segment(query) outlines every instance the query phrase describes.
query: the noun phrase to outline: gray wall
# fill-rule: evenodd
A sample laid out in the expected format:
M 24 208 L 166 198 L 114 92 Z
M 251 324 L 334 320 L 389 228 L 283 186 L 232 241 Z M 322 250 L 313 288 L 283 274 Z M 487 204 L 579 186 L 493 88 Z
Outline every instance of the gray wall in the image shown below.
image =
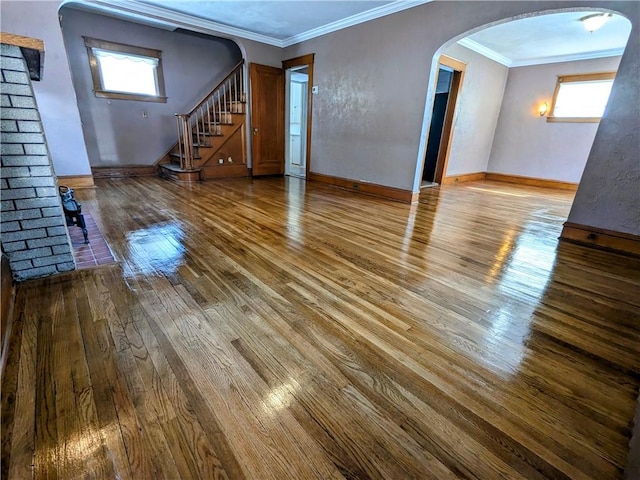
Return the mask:
M 626 48 L 621 60 L 605 114 L 600 123 L 568 220 L 573 223 L 637 235 L 640 235 L 640 33 L 640 3 L 633 1 L 631 6 L 636 15 L 633 19 L 633 28 Z
M 598 123 L 548 123 L 545 118 L 539 116 L 538 107 L 543 102 L 551 103 L 558 75 L 579 74 L 617 70 L 621 57 L 606 58 L 514 68 L 510 69 L 499 121 L 496 131 L 488 171 L 499 173 L 579 183 L 598 127 Z
M 552 12 L 561 9 L 609 9 L 620 12 L 631 20 L 633 28 L 627 49 L 621 61 L 607 115 L 600 124 L 570 217 L 576 223 L 640 234 L 640 198 L 637 187 L 640 176 L 638 157 L 640 110 L 628 107 L 638 104 L 640 58 L 638 32 L 640 21 L 638 2 L 577 1 L 434 2 L 285 48 L 283 56 L 278 48 L 238 39 L 247 61 L 276 65 L 280 59 L 316 52 L 315 83 L 322 89 L 314 99 L 311 171 L 348 177 L 418 191 L 425 141 L 430 109 L 434 92 L 429 80 L 436 67 L 434 57 L 444 45 L 482 27 L 539 11 Z M 50 7 L 60 2 L 27 2 L 3 1 L 1 5 L 3 31 L 45 38 L 57 28 L 57 15 Z M 58 78 L 60 90 L 51 92 L 56 101 L 66 108 L 74 104 L 68 72 Z M 57 144 L 78 142 L 80 128 L 71 121 L 50 135 Z M 60 42 L 50 41 L 46 45 L 48 59 L 65 57 Z M 83 150 L 76 145 L 70 152 L 71 162 L 80 162 Z M 43 108 L 43 116 L 56 113 Z M 79 170 L 68 174 L 86 172 Z
M 63 32 L 76 93 L 89 158 L 91 166 L 142 165 L 154 164 L 177 140 L 175 113 L 187 113 L 243 58 L 237 44 L 229 40 L 169 31 L 63 7 L 61 11 Z M 93 93 L 93 83 L 83 36 L 161 50 L 167 103 L 159 103 L 99 98 Z M 143 118 L 143 112 L 147 112 L 147 118 Z
M 43 1 L 3 0 L 0 4 L 1 31 L 37 38 L 44 40 L 46 54 L 44 79 L 33 87 L 40 107 L 40 111 L 44 127 L 47 132 L 53 165 L 57 175 L 85 175 L 91 173 L 76 97 L 58 18 L 58 10 L 62 0 Z M 198 29 L 205 33 L 227 38 L 236 42 L 239 46 L 247 63 L 254 62 L 274 66 L 281 66 L 282 49 L 272 46 L 204 29 Z M 247 121 L 247 134 L 251 126 Z M 178 26 L 188 28 L 187 24 Z
M 56 175 L 86 175 L 91 173 L 82 131 L 80 117 L 76 103 L 74 91 L 57 15 L 58 1 L 1 1 L 0 5 L 1 31 L 44 40 L 45 50 L 44 75 L 41 81 L 34 83 L 33 87 L 39 106 L 43 124 L 48 136 L 48 143 Z
M 430 82 L 431 61 L 436 48 L 424 44 L 426 30 L 421 20 L 415 21 L 420 8 L 415 8 L 319 37 L 285 49 L 285 57 L 289 58 L 315 52 L 313 84 L 319 86 L 319 93 L 313 97 L 312 132 L 310 167 L 313 172 L 412 190 L 416 167 L 427 88 Z
M 481 55 L 457 44 L 453 44 L 442 53 L 468 64 L 456 108 L 454 121 L 452 142 L 445 176 L 482 172 L 486 171 L 490 156 L 496 127 L 498 120 L 509 69 L 504 66 Z
M 638 105 L 640 57 L 638 35 L 640 13 L 637 2 L 595 0 L 578 2 L 548 1 L 460 2 L 433 2 L 285 48 L 285 58 L 315 52 L 314 82 L 321 89 L 314 99 L 311 171 L 362 180 L 418 192 L 428 122 L 433 96 L 432 73 L 436 68 L 434 56 L 440 53 L 443 46 L 483 27 L 542 11 L 550 13 L 562 9 L 612 9 L 628 17 L 633 25 L 629 43 L 621 61 L 607 113 L 601 122 L 569 220 L 587 225 L 640 234 L 640 210 L 638 146 L 639 142 L 640 109 L 633 107 Z
M 6 253 L 15 279 L 19 281 L 76 269 L 71 246 L 42 125 L 25 63 L 19 47 L 1 44 L 1 61 L 2 77 L 0 89 L 2 93 L 1 148 L 1 215 L 2 247 Z

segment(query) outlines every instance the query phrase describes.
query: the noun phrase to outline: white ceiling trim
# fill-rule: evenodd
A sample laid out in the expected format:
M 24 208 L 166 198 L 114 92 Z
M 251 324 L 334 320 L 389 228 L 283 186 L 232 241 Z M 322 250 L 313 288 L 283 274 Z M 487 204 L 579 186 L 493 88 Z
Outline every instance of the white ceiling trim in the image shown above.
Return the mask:
M 535 65 L 553 63 L 567 62 L 617 56 L 621 56 L 624 52 L 624 48 L 617 48 L 615 49 L 611 49 L 592 52 L 587 52 L 563 55 L 555 56 L 551 56 L 512 62 L 512 67 L 528 66 Z
M 288 38 L 282 41 L 283 47 L 285 47 L 308 40 L 352 26 L 360 24 L 420 5 L 430 2 L 434 0 L 396 0 L 394 2 L 359 13 L 302 33 Z
M 515 64 L 510 59 L 491 49 L 475 41 L 468 37 L 466 37 L 458 41 L 457 43 L 484 56 L 501 64 L 507 67 L 513 66 Z
M 623 54 L 624 48 L 620 48 L 597 51 L 570 54 L 554 56 L 547 56 L 522 60 L 514 61 L 487 47 L 467 37 L 460 40 L 457 43 L 505 66 L 509 68 L 553 63 L 557 63 L 619 56 Z
M 282 40 L 204 19 L 150 5 L 140 3 L 134 0 L 64 0 L 60 6 L 72 5 L 102 12 L 114 14 L 124 18 L 137 19 L 150 18 L 160 23 L 203 33 L 219 33 L 247 39 L 283 48 Z
M 328 24 L 288 38 L 283 40 L 269 36 L 170 10 L 153 5 L 145 4 L 135 0 L 63 0 L 61 6 L 68 5 L 102 12 L 148 23 L 156 23 L 165 28 L 169 26 L 178 27 L 205 33 L 219 33 L 247 39 L 283 48 L 307 40 L 329 33 L 388 15 L 433 1 L 434 0 L 397 0 L 393 2 Z

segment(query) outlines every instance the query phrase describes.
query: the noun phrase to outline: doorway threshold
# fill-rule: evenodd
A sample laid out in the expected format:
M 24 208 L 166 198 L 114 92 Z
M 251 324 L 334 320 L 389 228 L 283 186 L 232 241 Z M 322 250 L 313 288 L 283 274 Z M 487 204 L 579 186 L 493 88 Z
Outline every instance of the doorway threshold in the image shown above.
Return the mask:
M 420 188 L 426 188 L 435 187 L 439 186 L 439 184 L 435 182 L 423 181 L 422 182 Z

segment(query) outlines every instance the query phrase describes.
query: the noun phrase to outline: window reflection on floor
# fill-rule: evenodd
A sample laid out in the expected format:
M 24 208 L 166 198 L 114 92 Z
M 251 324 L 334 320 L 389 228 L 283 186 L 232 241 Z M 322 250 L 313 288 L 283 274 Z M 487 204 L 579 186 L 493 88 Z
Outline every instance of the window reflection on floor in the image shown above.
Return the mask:
M 286 234 L 289 244 L 293 246 L 299 246 L 304 245 L 304 220 L 302 213 L 304 206 L 305 196 L 304 198 L 305 185 L 304 180 L 289 178 L 288 183 L 287 213 L 286 226 Z
M 124 271 L 126 276 L 147 275 L 152 275 L 157 273 L 166 274 L 174 272 L 182 265 L 185 248 L 182 243 L 184 234 L 181 225 L 173 223 L 161 224 L 131 232 L 127 236 L 127 244 L 128 254 L 124 264 Z
M 500 302 L 501 306 L 497 311 L 491 313 L 491 326 L 488 330 L 484 340 L 485 353 L 484 358 L 491 370 L 497 370 L 515 375 L 522 361 L 530 333 L 533 314 L 538 305 L 534 302 L 543 298 L 555 263 L 557 242 L 547 236 L 540 236 L 534 226 L 528 226 L 521 234 L 516 236 L 513 230 L 508 232 L 496 257 L 496 261 L 489 272 L 489 278 L 494 277 L 498 283 L 498 291 L 512 299 L 509 303 Z M 525 301 L 519 302 L 517 297 L 528 297 Z M 506 343 L 511 348 L 505 348 Z

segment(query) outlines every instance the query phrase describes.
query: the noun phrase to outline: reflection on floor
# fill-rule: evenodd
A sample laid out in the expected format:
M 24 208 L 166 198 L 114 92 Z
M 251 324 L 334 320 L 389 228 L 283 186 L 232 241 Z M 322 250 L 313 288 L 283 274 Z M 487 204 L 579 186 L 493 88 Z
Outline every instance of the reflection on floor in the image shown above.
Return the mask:
M 85 244 L 81 228 L 75 227 L 68 228 L 73 248 L 73 252 L 77 268 L 80 269 L 91 268 L 100 265 L 106 265 L 115 263 L 115 260 L 103 236 L 90 213 L 83 213 L 88 233 L 89 243 Z
M 99 225 L 119 263 L 23 284 L 18 288 L 16 334 L 2 386 L 2 478 L 239 479 L 534 479 L 617 479 L 623 475 L 640 378 L 640 260 L 557 241 L 574 193 L 488 182 L 424 189 L 417 204 L 406 205 L 293 178 L 231 179 L 184 186 L 154 178 L 97 180 L 98 188 L 79 192 L 79 200 Z

